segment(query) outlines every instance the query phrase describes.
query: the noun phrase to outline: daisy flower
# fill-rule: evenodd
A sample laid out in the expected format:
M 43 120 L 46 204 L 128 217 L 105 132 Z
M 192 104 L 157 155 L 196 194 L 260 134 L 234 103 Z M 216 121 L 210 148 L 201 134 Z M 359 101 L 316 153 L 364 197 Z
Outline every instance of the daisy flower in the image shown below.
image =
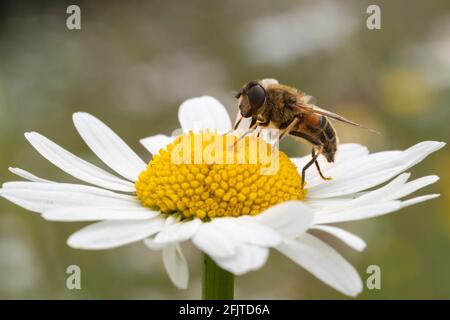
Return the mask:
M 140 141 L 153 156 L 148 165 L 117 135 L 100 120 L 87 113 L 74 113 L 73 120 L 77 131 L 88 146 L 115 174 L 87 162 L 36 132 L 25 133 L 25 137 L 39 153 L 54 165 L 86 184 L 61 183 L 38 177 L 22 169 L 10 168 L 11 172 L 28 181 L 5 182 L 0 190 L 1 196 L 26 209 L 38 213 L 45 219 L 53 221 L 97 221 L 72 234 L 66 243 L 73 248 L 94 250 L 114 248 L 142 240 L 150 249 L 161 250 L 163 262 L 171 281 L 180 289 L 188 286 L 188 266 L 179 244 L 189 240 L 205 254 L 205 281 L 215 282 L 218 287 L 232 287 L 233 275 L 241 275 L 260 268 L 265 264 L 271 248 L 277 250 L 333 288 L 349 296 L 355 296 L 362 291 L 362 282 L 355 268 L 330 246 L 309 232 L 315 229 L 336 237 L 355 250 L 361 251 L 367 246 L 361 238 L 331 224 L 370 218 L 386 214 L 437 197 L 433 194 L 403 200 L 412 193 L 437 181 L 438 176 L 427 176 L 408 182 L 410 174 L 404 172 L 444 146 L 442 142 L 427 141 L 419 143 L 403 151 L 387 151 L 370 154 L 365 146 L 357 144 L 340 144 L 334 164 L 319 160 L 323 171 L 334 179 L 324 182 L 315 169 L 307 170 L 305 191 L 301 189 L 301 168 L 311 157 L 291 158 L 279 150 L 277 173 L 270 175 L 260 174 L 261 164 L 240 163 L 230 164 L 211 163 L 175 164 L 172 160 L 173 151 L 189 138 L 205 133 L 214 141 L 219 141 L 232 129 L 231 121 L 224 107 L 213 97 L 201 97 L 187 100 L 179 108 L 179 119 L 183 133 L 175 137 L 160 135 L 145 138 Z M 200 144 L 200 150 L 194 149 L 189 155 L 194 157 L 206 149 L 208 144 Z M 214 287 L 206 285 L 204 297 L 214 297 Z M 215 297 L 232 297 L 232 293 L 227 295 Z

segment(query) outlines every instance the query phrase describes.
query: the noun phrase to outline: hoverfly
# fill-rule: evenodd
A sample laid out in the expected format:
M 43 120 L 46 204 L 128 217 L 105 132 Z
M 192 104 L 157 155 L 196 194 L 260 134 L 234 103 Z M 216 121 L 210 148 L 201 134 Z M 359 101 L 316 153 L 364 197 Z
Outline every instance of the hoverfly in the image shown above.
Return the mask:
M 312 158 L 302 169 L 302 188 L 304 187 L 305 179 L 305 172 L 311 165 L 315 164 L 322 179 L 330 181 L 331 177 L 325 177 L 322 172 L 317 159 L 322 154 L 328 162 L 334 162 L 335 155 L 338 147 L 338 139 L 336 131 L 329 120 L 329 118 L 364 128 L 360 125 L 341 116 L 321 108 L 310 102 L 313 98 L 309 96 L 297 89 L 286 85 L 279 84 L 277 80 L 273 79 L 265 79 L 258 82 L 252 81 L 243 86 L 236 95 L 239 100 L 239 107 L 241 116 L 234 126 L 234 130 L 236 130 L 243 118 L 251 118 L 250 126 L 245 134 L 241 138 L 257 128 L 276 128 L 280 130 L 279 142 L 288 134 L 295 137 L 301 138 L 312 144 Z

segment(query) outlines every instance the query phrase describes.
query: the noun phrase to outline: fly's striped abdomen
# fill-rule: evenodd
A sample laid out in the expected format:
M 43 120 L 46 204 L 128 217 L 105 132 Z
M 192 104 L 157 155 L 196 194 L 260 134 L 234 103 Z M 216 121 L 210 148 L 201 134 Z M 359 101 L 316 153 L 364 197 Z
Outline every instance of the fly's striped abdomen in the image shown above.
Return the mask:
M 325 116 L 321 116 L 320 123 L 321 131 L 320 136 L 320 140 L 324 146 L 323 154 L 326 158 L 328 162 L 333 162 L 335 154 L 337 150 L 337 138 L 335 130 L 329 120 Z
M 336 133 L 332 125 L 328 119 L 324 116 L 319 115 L 315 114 L 303 114 L 301 121 L 297 127 L 290 132 L 291 135 L 302 138 L 308 141 L 316 147 L 316 148 L 323 147 L 322 153 L 326 158 L 328 162 L 333 162 L 335 154 L 337 150 L 337 138 Z

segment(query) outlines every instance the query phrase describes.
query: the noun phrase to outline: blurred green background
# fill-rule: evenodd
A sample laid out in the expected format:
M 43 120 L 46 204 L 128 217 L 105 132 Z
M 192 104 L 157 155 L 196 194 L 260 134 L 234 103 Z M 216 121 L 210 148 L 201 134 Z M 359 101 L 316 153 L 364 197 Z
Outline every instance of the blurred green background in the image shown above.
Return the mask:
M 71 114 L 76 111 L 87 111 L 105 121 L 147 161 L 150 157 L 138 142 L 139 138 L 160 133 L 170 134 L 178 126 L 177 108 L 184 99 L 204 94 L 216 96 L 234 116 L 237 106 L 232 93 L 249 80 L 271 77 L 300 88 L 317 98 L 320 105 L 381 132 L 377 135 L 345 125 L 335 124 L 342 142 L 356 142 L 368 145 L 371 151 L 406 148 L 422 140 L 448 141 L 450 136 L 450 1 L 267 1 L 206 1 L 109 1 L 59 2 L 2 1 L 0 7 L 0 181 L 16 180 L 7 170 L 8 166 L 21 167 L 45 178 L 67 181 L 75 181 L 42 158 L 23 138 L 24 131 L 37 131 L 49 137 L 69 150 L 98 165 L 103 166 L 87 148 L 71 124 Z M 161 299 L 200 298 L 201 256 L 190 244 L 184 245 L 191 273 L 189 290 L 179 291 L 172 286 L 163 268 L 160 253 L 147 250 L 141 242 L 111 251 L 82 251 L 69 248 L 65 243 L 68 236 L 84 224 L 51 223 L 0 198 L 0 298 L 101 299 Z M 327 238 L 358 270 L 365 282 L 367 265 L 376 264 L 382 268 L 382 290 L 364 290 L 359 299 L 450 298 L 450 151 L 448 146 L 413 169 L 413 178 L 431 174 L 440 174 L 441 181 L 421 193 L 442 193 L 440 198 L 376 219 L 345 224 L 347 228 L 366 239 L 369 247 L 362 253 L 356 253 L 333 239 Z M 236 298 L 315 299 L 346 298 L 280 255 L 273 251 L 264 269 L 236 278 Z M 74 2 L 81 6 L 82 30 L 69 31 L 66 27 L 66 7 Z M 72 264 L 80 265 L 82 274 L 82 290 L 66 290 L 66 267 Z M 368 30 L 366 9 L 370 3 L 381 6 L 381 30 Z M 282 147 L 291 157 L 308 153 L 310 146 L 284 140 Z

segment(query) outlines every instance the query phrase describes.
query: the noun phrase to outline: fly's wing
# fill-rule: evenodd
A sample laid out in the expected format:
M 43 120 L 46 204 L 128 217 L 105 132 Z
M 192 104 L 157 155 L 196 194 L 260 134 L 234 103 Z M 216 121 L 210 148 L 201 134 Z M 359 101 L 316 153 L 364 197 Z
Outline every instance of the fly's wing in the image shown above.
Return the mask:
M 308 104 L 312 104 L 313 105 L 317 104 L 317 99 L 315 97 L 308 95 L 304 95 L 302 98 L 304 103 Z
M 347 119 L 344 117 L 329 111 L 321 108 L 315 105 L 306 103 L 305 104 L 301 103 L 298 103 L 294 105 L 291 106 L 303 112 L 317 114 L 319 114 L 335 120 L 339 121 L 355 126 L 372 131 L 373 132 L 378 133 L 377 131 L 367 128 L 359 124 Z

